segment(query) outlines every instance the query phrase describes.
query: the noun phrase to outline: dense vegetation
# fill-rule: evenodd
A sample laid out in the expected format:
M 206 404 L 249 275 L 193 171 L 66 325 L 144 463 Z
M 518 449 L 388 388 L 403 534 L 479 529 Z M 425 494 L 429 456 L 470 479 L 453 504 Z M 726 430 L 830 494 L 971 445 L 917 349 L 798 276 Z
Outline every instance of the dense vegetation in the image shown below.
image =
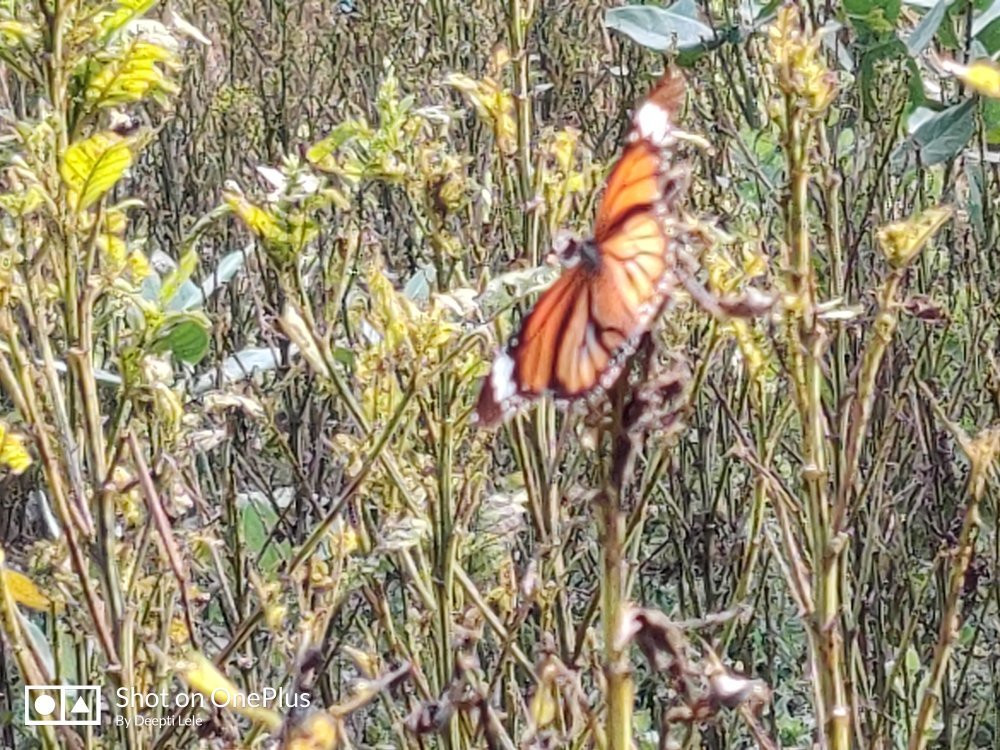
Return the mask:
M 1000 748 L 1000 558 L 994 465 L 1000 442 L 998 151 L 1000 132 L 1000 1 L 852 0 L 790 4 L 704 0 L 619 8 L 579 1 L 189 0 L 0 0 L 0 746 L 18 748 L 342 747 L 539 748 Z M 690 84 L 682 116 L 689 169 L 683 247 L 707 293 L 698 303 L 679 291 L 617 385 L 590 409 L 564 412 L 545 400 L 492 433 L 470 424 L 480 380 L 538 291 L 555 276 L 544 260 L 558 229 L 587 234 L 605 173 L 619 151 L 632 108 L 668 63 L 682 67 Z M 25 727 L 23 685 L 101 684 L 106 717 L 100 728 Z M 284 701 L 191 709 L 177 697 L 221 690 L 244 696 L 282 688 Z M 119 693 L 167 695 L 166 705 L 118 704 Z

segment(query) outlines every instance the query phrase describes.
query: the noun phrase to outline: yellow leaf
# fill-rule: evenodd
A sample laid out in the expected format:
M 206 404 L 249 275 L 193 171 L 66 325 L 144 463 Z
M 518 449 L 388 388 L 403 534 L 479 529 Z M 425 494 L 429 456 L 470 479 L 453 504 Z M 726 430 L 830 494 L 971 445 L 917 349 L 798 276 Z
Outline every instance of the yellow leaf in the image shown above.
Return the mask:
M 351 119 L 338 125 L 324 138 L 310 147 L 306 153 L 306 158 L 311 164 L 328 171 L 335 171 L 338 166 L 334 156 L 341 147 L 348 143 L 357 139 L 368 140 L 373 136 L 370 126 L 362 120 L 355 120 Z
M 127 248 L 125 243 L 122 238 L 113 234 L 103 233 L 97 236 L 97 245 L 107 262 L 109 272 L 116 274 L 122 270 L 126 260 Z
M 938 206 L 927 210 L 902 222 L 892 223 L 878 230 L 877 238 L 882 250 L 890 264 L 896 268 L 902 268 L 909 264 L 941 226 L 951 217 L 953 212 L 951 206 Z
M 31 465 L 31 458 L 23 444 L 23 439 L 18 435 L 11 433 L 4 423 L 0 421 L 0 467 L 6 466 L 15 476 L 22 473 Z
M 178 68 L 178 62 L 173 52 L 165 47 L 142 39 L 132 42 L 119 58 L 104 65 L 89 82 L 86 93 L 87 100 L 103 107 L 138 101 L 155 92 L 174 94 L 179 90 L 177 85 L 169 79 L 160 66 Z
M 15 44 L 19 44 L 25 47 L 31 47 L 41 38 L 41 34 L 39 30 L 36 26 L 18 21 L 10 20 L 0 22 L 0 37 L 9 42 Z
M 51 602 L 50 598 L 44 594 L 28 576 L 8 568 L 2 568 L 4 586 L 15 602 L 35 610 L 44 611 L 48 610 Z
M 187 659 L 179 661 L 176 666 L 179 677 L 192 689 L 206 696 L 215 706 L 230 708 L 255 722 L 259 722 L 273 731 L 282 726 L 282 719 L 277 713 L 265 707 L 251 705 L 252 701 L 245 695 L 206 657 L 198 651 L 192 651 Z
M 229 193 L 223 196 L 226 203 L 244 222 L 253 233 L 266 240 L 276 240 L 282 233 L 281 228 L 274 216 L 267 211 L 251 203 L 244 198 L 233 193 Z
M 151 266 L 145 255 L 140 251 L 136 250 L 129 254 L 127 261 L 128 267 L 132 280 L 137 283 L 142 281 L 152 274 L 152 270 Z
M 298 348 L 300 353 L 319 374 L 324 375 L 330 372 L 311 329 L 293 304 L 287 303 L 279 320 L 280 328 Z
M 68 189 L 70 205 L 81 211 L 86 210 L 98 200 L 117 183 L 132 162 L 130 141 L 110 132 L 96 134 L 69 147 L 63 157 L 60 167 L 60 174 Z
M 105 37 L 106 37 L 121 29 L 134 19 L 144 14 L 155 5 L 156 0 L 119 0 L 115 11 L 104 17 L 100 24 Z
M 973 61 L 968 67 L 951 60 L 942 60 L 941 64 L 945 71 L 956 77 L 976 92 L 991 98 L 1000 98 L 1000 67 L 990 59 L 986 58 Z

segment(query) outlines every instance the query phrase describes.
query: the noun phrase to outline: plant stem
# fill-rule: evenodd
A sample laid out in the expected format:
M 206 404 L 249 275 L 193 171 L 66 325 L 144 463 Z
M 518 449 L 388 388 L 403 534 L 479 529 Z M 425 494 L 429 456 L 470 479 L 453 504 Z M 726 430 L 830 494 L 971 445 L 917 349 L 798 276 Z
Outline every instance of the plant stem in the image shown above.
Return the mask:
M 789 287 L 795 299 L 795 314 L 791 323 L 792 372 L 804 434 L 803 477 L 806 492 L 811 541 L 815 610 L 811 631 L 818 660 L 816 664 L 825 720 L 824 734 L 830 750 L 848 750 L 850 741 L 850 717 L 843 678 L 843 643 L 840 630 L 840 564 L 842 552 L 831 524 L 825 439 L 826 425 L 822 397 L 823 381 L 822 360 L 826 343 L 825 332 L 816 315 L 816 284 L 811 255 L 811 241 L 807 220 L 808 189 L 810 178 L 809 157 L 815 124 L 800 107 L 794 95 L 785 94 L 785 109 L 787 126 L 785 148 L 790 180 L 790 193 L 787 212 L 788 245 L 790 250 Z

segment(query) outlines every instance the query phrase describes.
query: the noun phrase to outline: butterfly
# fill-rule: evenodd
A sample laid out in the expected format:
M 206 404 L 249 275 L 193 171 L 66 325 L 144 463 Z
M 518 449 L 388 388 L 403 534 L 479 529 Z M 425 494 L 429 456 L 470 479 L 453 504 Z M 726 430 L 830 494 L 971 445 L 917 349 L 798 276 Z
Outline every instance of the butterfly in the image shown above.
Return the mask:
M 685 82 L 680 72 L 669 70 L 634 112 L 624 151 L 610 172 L 597 210 L 592 238 L 581 240 L 557 237 L 553 249 L 564 267 L 560 276 L 539 298 L 516 334 L 497 356 L 481 388 L 473 421 L 484 427 L 494 427 L 524 405 L 546 393 L 566 402 L 605 391 L 617 380 L 627 360 L 669 296 L 673 283 L 674 248 L 668 226 L 670 214 L 686 182 L 686 171 L 674 163 L 673 152 L 678 139 L 674 121 L 684 100 Z

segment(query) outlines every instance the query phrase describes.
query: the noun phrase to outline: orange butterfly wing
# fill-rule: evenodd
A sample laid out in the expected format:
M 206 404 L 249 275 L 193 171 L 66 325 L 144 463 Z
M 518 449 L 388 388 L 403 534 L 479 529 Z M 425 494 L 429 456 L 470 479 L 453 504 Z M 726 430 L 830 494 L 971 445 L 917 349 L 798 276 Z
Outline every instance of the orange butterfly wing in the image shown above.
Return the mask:
M 667 170 L 672 123 L 683 94 L 683 78 L 669 72 L 635 114 L 627 148 L 609 175 L 595 221 L 596 258 L 579 257 L 539 299 L 522 324 L 521 330 L 497 359 L 482 387 L 476 412 L 479 423 L 494 426 L 521 403 L 551 391 L 559 399 L 574 399 L 615 382 L 624 362 L 662 304 L 669 278 L 670 253 L 669 237 L 663 225 L 663 216 L 681 189 L 681 176 Z

